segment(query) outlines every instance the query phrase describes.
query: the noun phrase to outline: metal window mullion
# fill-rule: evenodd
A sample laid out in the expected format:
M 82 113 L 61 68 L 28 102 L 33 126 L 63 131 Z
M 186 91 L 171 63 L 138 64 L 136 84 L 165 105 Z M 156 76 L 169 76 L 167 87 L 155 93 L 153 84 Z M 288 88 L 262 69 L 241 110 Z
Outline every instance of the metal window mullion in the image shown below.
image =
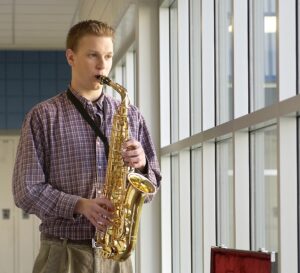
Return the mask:
M 203 226 L 202 203 L 203 198 L 202 193 L 203 193 L 202 186 L 202 148 L 197 148 L 192 150 L 192 160 L 191 164 L 192 168 L 191 178 L 192 184 L 191 192 L 191 196 L 192 210 L 191 208 L 192 218 L 192 273 L 203 273 L 203 254 L 202 250 L 203 246 L 202 227 Z
M 179 228 L 180 236 L 180 273 L 191 273 L 191 218 L 190 195 L 191 197 L 190 191 L 190 187 L 191 183 L 189 183 L 190 179 L 190 150 L 184 150 L 179 153 L 179 166 L 178 166 L 180 170 L 179 175 L 179 187 L 180 205 L 179 210 L 180 208 L 180 230 Z
M 210 272 L 210 248 L 216 245 L 216 210 L 215 177 L 215 170 L 216 172 L 215 163 L 215 146 L 214 142 L 204 142 L 202 147 L 202 171 L 203 169 L 202 176 L 203 185 L 202 190 L 202 196 L 203 198 L 202 203 L 203 227 L 202 225 L 203 250 L 202 252 L 204 256 L 203 261 L 203 272 Z
M 182 263 L 181 254 L 181 245 L 182 241 L 180 236 L 182 235 L 180 231 L 181 227 L 180 221 L 181 217 L 181 213 L 180 206 L 181 208 L 180 189 L 180 177 L 181 167 L 179 164 L 179 154 L 177 153 L 171 157 L 171 179 L 172 183 L 171 190 L 171 200 L 172 222 L 172 273 L 181 273 L 181 261 Z
M 238 249 L 243 249 L 247 250 L 250 249 L 250 203 L 249 170 L 249 136 L 248 131 L 240 131 L 234 133 L 233 138 L 233 145 L 234 161 L 233 165 L 234 175 L 234 195 L 235 225 L 235 247 Z

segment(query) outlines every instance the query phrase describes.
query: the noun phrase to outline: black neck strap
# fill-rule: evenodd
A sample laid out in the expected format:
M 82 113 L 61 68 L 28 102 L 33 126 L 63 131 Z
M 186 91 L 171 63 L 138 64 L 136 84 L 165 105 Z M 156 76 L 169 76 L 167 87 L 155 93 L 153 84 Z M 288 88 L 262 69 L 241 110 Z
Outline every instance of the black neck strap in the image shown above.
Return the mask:
M 70 100 L 79 112 L 81 115 L 91 127 L 94 131 L 97 136 L 99 136 L 104 144 L 105 152 L 107 160 L 108 159 L 109 149 L 109 145 L 107 137 L 102 133 L 100 129 L 96 124 L 94 120 L 93 120 L 85 109 L 82 104 L 70 90 L 69 88 L 67 91 L 67 92 L 68 99 Z

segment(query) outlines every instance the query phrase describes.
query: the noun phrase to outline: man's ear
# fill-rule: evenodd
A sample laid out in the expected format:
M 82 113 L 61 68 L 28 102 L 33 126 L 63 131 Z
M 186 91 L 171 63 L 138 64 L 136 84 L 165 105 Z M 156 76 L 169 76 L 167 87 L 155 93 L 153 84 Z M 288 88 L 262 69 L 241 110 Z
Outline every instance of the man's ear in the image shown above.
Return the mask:
M 67 49 L 66 52 L 66 58 L 69 65 L 72 66 L 74 65 L 74 53 L 72 49 Z

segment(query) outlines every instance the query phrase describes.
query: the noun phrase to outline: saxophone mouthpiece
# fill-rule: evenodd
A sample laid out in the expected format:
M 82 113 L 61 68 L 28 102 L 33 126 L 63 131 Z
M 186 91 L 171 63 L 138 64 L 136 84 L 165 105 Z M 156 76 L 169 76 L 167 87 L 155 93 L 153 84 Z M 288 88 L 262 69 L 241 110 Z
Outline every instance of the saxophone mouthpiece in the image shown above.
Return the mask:
M 108 77 L 101 75 L 97 75 L 96 77 L 99 81 L 101 85 L 105 85 L 103 84 L 109 85 L 111 81 Z

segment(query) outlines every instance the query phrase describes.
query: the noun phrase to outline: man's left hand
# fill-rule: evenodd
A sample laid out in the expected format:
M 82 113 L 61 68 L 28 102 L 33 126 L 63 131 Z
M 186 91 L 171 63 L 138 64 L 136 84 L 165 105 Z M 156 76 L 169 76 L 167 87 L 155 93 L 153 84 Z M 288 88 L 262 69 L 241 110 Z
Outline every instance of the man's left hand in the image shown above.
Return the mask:
M 146 165 L 146 158 L 143 147 L 142 147 L 141 143 L 134 139 L 130 139 L 123 143 L 122 150 L 122 156 L 125 164 L 130 167 L 137 169 L 139 169 L 142 173 Z

